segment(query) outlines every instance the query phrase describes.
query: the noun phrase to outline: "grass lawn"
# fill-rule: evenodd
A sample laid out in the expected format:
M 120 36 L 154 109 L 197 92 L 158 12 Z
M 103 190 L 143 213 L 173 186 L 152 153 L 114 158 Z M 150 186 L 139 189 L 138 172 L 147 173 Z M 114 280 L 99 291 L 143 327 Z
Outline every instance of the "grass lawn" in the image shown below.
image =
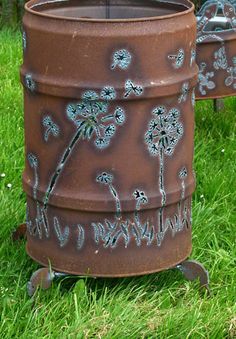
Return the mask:
M 19 66 L 21 62 L 21 41 L 20 34 L 2 30 L 0 34 L 0 141 L 1 148 L 0 163 L 0 174 L 5 172 L 5 177 L 0 176 L 0 199 L 1 203 L 0 222 L 0 338 L 119 338 L 236 338 L 236 271 L 235 267 L 236 251 L 236 155 L 236 98 L 227 99 L 225 110 L 217 114 L 213 112 L 212 102 L 199 102 L 196 109 L 195 160 L 195 167 L 197 175 L 197 188 L 193 201 L 193 252 L 191 257 L 202 262 L 210 272 L 212 297 L 198 294 L 198 282 L 191 283 L 185 280 L 179 272 L 169 271 L 137 278 L 113 279 L 89 279 L 67 278 L 54 284 L 49 291 L 39 291 L 33 300 L 28 297 L 26 291 L 26 283 L 37 266 L 25 253 L 24 242 L 16 244 L 11 241 L 11 233 L 17 225 L 25 221 L 25 196 L 22 192 L 21 175 L 24 164 L 23 114 L 22 91 L 19 81 Z M 13 184 L 10 189 L 7 184 Z

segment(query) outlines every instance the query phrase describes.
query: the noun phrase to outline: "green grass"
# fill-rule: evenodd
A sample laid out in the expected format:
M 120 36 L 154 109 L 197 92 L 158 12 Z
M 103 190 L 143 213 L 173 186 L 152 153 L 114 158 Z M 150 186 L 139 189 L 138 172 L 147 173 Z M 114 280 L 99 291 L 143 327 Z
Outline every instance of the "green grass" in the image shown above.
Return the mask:
M 38 266 L 25 254 L 24 243 L 15 244 L 11 240 L 11 233 L 18 224 L 25 220 L 25 199 L 21 185 L 21 175 L 24 165 L 22 89 L 19 84 L 19 66 L 21 62 L 21 43 L 19 34 L 3 30 L 0 34 L 0 141 L 1 148 L 0 173 L 6 173 L 5 178 L 0 178 L 0 199 L 1 203 L 0 218 L 0 313 L 1 317 L 0 330 L 0 338 L 7 338 L 141 338 L 236 338 L 236 308 L 235 304 L 236 288 L 235 252 L 236 216 L 235 172 L 236 144 L 235 134 L 236 126 L 236 99 L 226 99 L 226 110 L 216 114 L 212 109 L 212 102 L 198 102 L 196 113 L 196 136 L 195 165 L 198 185 L 193 201 L 193 249 L 192 258 L 200 260 L 210 272 L 212 295 L 211 299 L 198 293 L 198 283 L 191 283 L 185 280 L 179 272 L 168 271 L 143 277 L 120 279 L 84 279 L 68 278 L 54 284 L 48 292 L 39 291 L 33 300 L 27 297 L 26 283 L 32 273 Z M 7 188 L 8 183 L 12 183 L 12 189 Z

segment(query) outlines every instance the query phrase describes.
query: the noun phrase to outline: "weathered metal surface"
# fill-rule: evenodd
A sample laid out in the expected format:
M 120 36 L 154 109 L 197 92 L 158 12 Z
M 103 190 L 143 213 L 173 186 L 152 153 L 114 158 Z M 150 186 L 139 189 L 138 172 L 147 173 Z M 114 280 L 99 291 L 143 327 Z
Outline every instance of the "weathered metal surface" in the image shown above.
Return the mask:
M 236 95 L 236 0 L 208 0 L 203 5 L 197 15 L 198 22 L 197 29 L 197 63 L 199 67 L 199 80 L 198 85 L 196 88 L 196 95 L 197 99 L 211 99 Z
M 193 260 L 187 260 L 176 266 L 176 268 L 181 271 L 185 278 L 191 281 L 193 281 L 197 279 L 199 279 L 200 287 L 206 290 L 209 296 L 211 293 L 209 285 L 210 280 L 209 279 L 209 274 L 202 264 L 197 261 Z
M 27 288 L 28 294 L 29 296 L 33 296 L 37 289 L 37 288 L 41 287 L 42 289 L 46 290 L 50 288 L 53 280 L 54 278 L 54 272 L 50 271 L 50 269 L 46 268 L 42 268 L 33 273 L 33 274 L 30 280 L 27 284 Z
M 87 19 L 78 16 L 93 17 L 96 11 L 84 1 L 71 1 L 63 2 L 39 0 L 31 0 L 26 6 L 23 37 L 24 57 L 21 75 L 25 96 L 25 121 L 26 159 L 23 180 L 24 189 L 27 194 L 27 250 L 29 255 L 44 266 L 50 265 L 57 271 L 81 275 L 102 276 L 125 276 L 149 273 L 172 267 L 184 260 L 191 253 L 191 198 L 195 185 L 192 165 L 194 125 L 194 87 L 197 81 L 197 67 L 195 61 L 196 22 L 193 11 L 193 5 L 187 1 L 182 1 L 182 5 L 147 1 L 114 1 L 109 11 L 110 19 L 106 19 L 107 11 L 100 0 L 99 18 Z M 139 18 L 146 11 L 156 16 L 145 18 Z M 120 18 L 121 13 L 132 18 Z M 95 5 L 96 0 L 88 4 Z

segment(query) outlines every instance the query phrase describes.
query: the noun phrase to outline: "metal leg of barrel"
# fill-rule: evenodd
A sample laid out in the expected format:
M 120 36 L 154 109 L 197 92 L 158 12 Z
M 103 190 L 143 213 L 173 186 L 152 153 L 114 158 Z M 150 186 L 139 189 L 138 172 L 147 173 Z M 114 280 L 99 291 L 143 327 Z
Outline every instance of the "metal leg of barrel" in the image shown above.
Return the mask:
M 213 99 L 214 112 L 217 112 L 215 113 L 222 111 L 224 108 L 224 100 L 222 99 Z
M 33 273 L 30 280 L 27 284 L 27 291 L 29 296 L 32 297 L 35 293 L 38 288 L 43 288 L 41 289 L 46 290 L 50 288 L 54 279 L 64 277 L 68 275 L 60 272 L 56 272 L 47 268 L 42 268 Z
M 209 274 L 202 264 L 194 260 L 187 260 L 175 266 L 177 269 L 182 272 L 182 273 L 186 279 L 192 281 L 198 279 L 200 283 L 200 287 L 206 289 L 208 294 L 210 295 L 209 282 Z M 33 296 L 37 289 L 40 287 L 45 290 L 49 289 L 54 279 L 67 276 L 69 274 L 54 271 L 49 268 L 42 268 L 33 273 L 30 280 L 27 284 L 27 290 L 30 297 Z M 26 224 L 22 224 L 13 232 L 12 237 L 15 242 L 20 239 L 25 237 L 26 233 Z
M 66 276 L 68 274 L 53 271 L 48 268 L 41 268 L 32 274 L 30 281 L 27 284 L 27 291 L 29 296 L 31 297 L 35 294 L 36 290 L 40 287 L 45 290 L 49 289 L 54 279 Z M 22 240 L 20 239 L 26 238 L 26 232 L 27 228 L 26 224 L 20 224 L 12 233 L 12 240 L 15 241 Z
M 193 281 L 199 278 L 200 286 L 201 288 L 206 290 L 209 296 L 210 295 L 209 280 L 209 272 L 205 269 L 203 265 L 196 261 L 192 260 L 187 260 L 175 266 L 181 272 L 187 280 Z M 59 278 L 67 276 L 69 274 L 58 272 L 53 271 L 48 268 L 42 268 L 34 272 L 30 280 L 27 285 L 28 296 L 32 297 L 38 288 L 43 288 L 41 289 L 46 290 L 50 288 L 52 283 L 55 278 Z
M 193 281 L 197 279 L 199 279 L 200 285 L 201 288 L 206 289 L 206 290 L 209 296 L 210 295 L 209 280 L 209 274 L 202 264 L 194 260 L 186 260 L 175 267 L 180 271 L 181 271 L 184 276 L 187 280 Z

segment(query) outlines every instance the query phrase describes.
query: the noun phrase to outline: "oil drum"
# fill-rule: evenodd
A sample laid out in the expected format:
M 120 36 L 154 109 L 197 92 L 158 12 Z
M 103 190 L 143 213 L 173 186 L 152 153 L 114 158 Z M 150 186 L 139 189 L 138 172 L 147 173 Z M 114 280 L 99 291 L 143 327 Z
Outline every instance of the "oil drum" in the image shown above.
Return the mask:
M 24 60 L 21 69 L 21 80 L 24 87 L 25 135 L 25 169 L 23 175 L 23 186 L 27 196 L 27 253 L 37 262 L 61 272 L 72 274 L 102 277 L 114 277 L 138 275 L 159 271 L 172 267 L 186 259 L 191 254 L 191 197 L 195 187 L 195 178 L 193 170 L 194 130 L 194 88 L 197 82 L 198 69 L 195 61 L 196 49 L 196 23 L 193 4 L 189 1 L 122 0 L 98 1 L 93 0 L 67 1 L 30 0 L 26 5 L 23 23 L 23 38 Z
M 199 81 L 196 90 L 196 95 L 197 99 L 212 99 L 236 95 L 236 0 L 207 0 L 202 6 L 197 15 L 198 24 L 197 25 L 197 63 L 199 67 Z

